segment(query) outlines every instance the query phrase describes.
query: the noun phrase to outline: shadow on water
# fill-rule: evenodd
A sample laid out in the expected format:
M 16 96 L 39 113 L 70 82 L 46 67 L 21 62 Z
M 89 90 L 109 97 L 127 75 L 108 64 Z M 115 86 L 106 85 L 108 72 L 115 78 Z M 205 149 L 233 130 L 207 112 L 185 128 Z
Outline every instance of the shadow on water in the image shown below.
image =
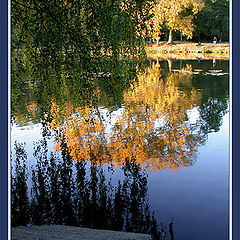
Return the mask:
M 67 149 L 66 144 L 63 139 L 61 146 L 61 158 L 53 153 L 48 153 L 47 139 L 43 136 L 42 140 L 35 144 L 34 151 L 34 156 L 36 160 L 36 165 L 32 167 L 31 173 L 27 171 L 26 163 L 27 159 L 27 154 L 23 144 L 15 143 L 15 158 L 11 160 L 14 167 L 12 174 L 11 219 L 12 226 L 25 226 L 29 224 L 41 225 L 46 224 L 60 224 L 93 228 L 135 232 L 142 233 L 148 233 L 152 235 L 153 239 L 173 239 L 173 219 L 170 223 L 169 226 L 157 223 L 154 214 L 151 210 L 148 201 L 148 186 L 147 173 L 141 169 L 134 159 L 126 159 L 125 164 L 120 168 L 124 176 L 116 185 L 112 184 L 111 179 L 105 178 L 106 170 L 112 174 L 114 170 L 110 166 L 107 170 L 102 165 L 96 164 L 94 154 L 88 164 L 85 160 L 74 162 Z M 27 184 L 28 177 L 31 176 L 31 184 Z

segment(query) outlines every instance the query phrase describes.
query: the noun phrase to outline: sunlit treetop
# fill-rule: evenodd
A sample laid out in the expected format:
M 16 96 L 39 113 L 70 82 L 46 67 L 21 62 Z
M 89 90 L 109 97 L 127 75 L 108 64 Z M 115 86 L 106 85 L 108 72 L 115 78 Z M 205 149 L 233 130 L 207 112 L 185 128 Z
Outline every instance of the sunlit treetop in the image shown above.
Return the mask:
M 169 30 L 171 38 L 172 31 L 177 30 L 181 31 L 183 35 L 184 35 L 188 38 L 192 38 L 192 34 L 194 29 L 193 22 L 193 16 L 197 14 L 204 6 L 204 0 L 161 0 L 156 3 L 153 10 L 154 14 L 153 19 L 149 23 L 151 30 L 152 28 L 153 37 L 158 37 L 161 32 L 161 28 L 164 23 Z M 169 39 L 169 42 L 172 42 L 172 39 Z

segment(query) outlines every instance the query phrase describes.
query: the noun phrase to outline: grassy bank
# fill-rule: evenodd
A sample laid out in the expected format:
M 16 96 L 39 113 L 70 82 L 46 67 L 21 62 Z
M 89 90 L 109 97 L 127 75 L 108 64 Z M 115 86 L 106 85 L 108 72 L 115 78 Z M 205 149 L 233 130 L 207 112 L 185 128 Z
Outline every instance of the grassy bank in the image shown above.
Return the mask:
M 160 41 L 159 46 L 154 45 L 150 46 L 146 46 L 146 48 L 147 56 L 153 58 L 168 59 L 166 58 L 179 59 L 214 59 L 212 58 L 219 59 L 224 59 L 228 60 L 229 58 L 229 43 L 219 43 L 215 45 L 212 43 L 201 43 L 201 45 L 196 44 L 198 43 L 188 42 L 176 42 L 172 45 L 165 44 L 167 43 L 165 42 L 161 42 Z

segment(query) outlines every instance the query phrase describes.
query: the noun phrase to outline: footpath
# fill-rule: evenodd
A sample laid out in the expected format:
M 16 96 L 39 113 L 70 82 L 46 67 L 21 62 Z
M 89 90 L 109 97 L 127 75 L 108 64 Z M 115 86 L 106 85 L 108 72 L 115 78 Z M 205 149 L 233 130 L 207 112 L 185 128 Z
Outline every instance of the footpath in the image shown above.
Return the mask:
M 14 240 L 151 240 L 151 236 L 147 234 L 133 233 L 116 231 L 104 230 L 91 229 L 87 228 L 56 225 L 52 225 L 34 226 L 29 227 L 16 227 L 11 229 L 11 239 Z
M 201 43 L 199 46 L 197 43 L 189 42 L 184 42 L 176 41 L 173 45 L 169 45 L 164 42 L 159 42 L 158 46 L 155 44 L 151 46 L 146 46 L 146 52 L 148 57 L 154 59 L 159 58 L 160 60 L 163 59 L 184 59 L 189 60 L 200 59 L 204 60 L 205 59 L 218 59 L 229 60 L 229 52 L 230 54 L 229 47 L 229 43 L 218 43 L 215 45 L 212 43 Z

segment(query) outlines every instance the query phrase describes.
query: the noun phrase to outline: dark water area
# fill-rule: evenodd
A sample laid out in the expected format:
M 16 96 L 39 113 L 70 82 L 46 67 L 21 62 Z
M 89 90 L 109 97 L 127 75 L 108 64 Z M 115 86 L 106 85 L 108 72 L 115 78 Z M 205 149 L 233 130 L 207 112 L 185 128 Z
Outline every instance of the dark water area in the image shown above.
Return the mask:
M 158 61 L 141 56 L 136 59 L 121 59 L 107 58 L 85 67 L 81 66 L 81 73 L 75 68 L 76 64 L 63 66 L 62 70 L 51 66 L 45 71 L 22 71 L 13 66 L 11 124 L 11 148 L 12 184 L 11 211 L 12 226 L 26 225 L 59 224 L 148 233 L 155 239 L 199 240 L 228 239 L 229 149 L 229 61 L 221 60 L 174 60 Z

